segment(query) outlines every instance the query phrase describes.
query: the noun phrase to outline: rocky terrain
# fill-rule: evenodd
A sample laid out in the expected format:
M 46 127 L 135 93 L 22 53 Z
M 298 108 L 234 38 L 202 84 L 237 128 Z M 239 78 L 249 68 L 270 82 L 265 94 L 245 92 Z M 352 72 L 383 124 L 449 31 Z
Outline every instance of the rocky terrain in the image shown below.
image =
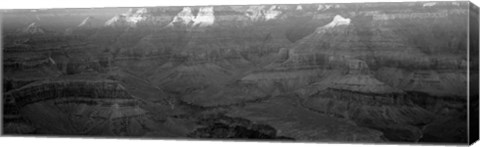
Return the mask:
M 468 40 L 468 16 L 478 16 L 469 2 L 437 2 L 427 3 L 417 2 L 410 3 L 309 4 L 291 5 L 211 6 L 87 9 L 70 10 L 60 9 L 31 11 L 25 10 L 7 10 L 3 12 L 3 114 L 3 133 L 10 135 L 58 135 L 119 137 L 164 138 L 198 138 L 252 140 L 268 140 L 334 142 L 426 142 L 467 143 L 467 84 L 470 79 L 478 79 L 478 70 L 466 70 L 478 68 L 478 56 L 469 56 L 467 48 L 479 44 Z M 478 92 L 469 94 L 478 97 Z

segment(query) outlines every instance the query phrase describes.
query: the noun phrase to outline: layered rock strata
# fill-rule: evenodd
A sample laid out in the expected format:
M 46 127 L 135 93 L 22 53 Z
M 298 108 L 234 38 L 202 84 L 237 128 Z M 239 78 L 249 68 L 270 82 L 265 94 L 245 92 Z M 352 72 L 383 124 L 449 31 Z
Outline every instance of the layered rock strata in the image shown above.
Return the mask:
M 52 134 L 62 133 L 83 135 L 81 134 L 104 135 L 140 135 L 145 132 L 140 125 L 146 125 L 151 128 L 151 124 L 155 123 L 146 115 L 147 112 L 138 106 L 140 102 L 127 93 L 123 87 L 114 81 L 104 80 L 95 80 L 91 81 L 85 80 L 56 80 L 48 81 L 41 81 L 28 84 L 20 88 L 8 91 L 5 95 L 5 99 L 14 106 L 25 120 L 27 120 L 37 128 L 37 133 L 46 134 Z M 14 109 L 6 113 L 15 113 Z M 51 123 L 57 124 L 56 129 Z M 110 125 L 105 126 L 106 123 Z

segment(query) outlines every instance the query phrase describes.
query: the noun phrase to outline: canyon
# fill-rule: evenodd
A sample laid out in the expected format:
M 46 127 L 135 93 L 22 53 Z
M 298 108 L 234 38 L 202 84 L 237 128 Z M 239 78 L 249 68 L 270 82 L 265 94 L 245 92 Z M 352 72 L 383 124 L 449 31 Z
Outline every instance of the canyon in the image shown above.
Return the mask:
M 304 4 L 284 5 L 206 6 L 131 8 L 106 8 L 94 15 L 87 8 L 72 12 L 64 10 L 43 10 L 46 12 L 3 11 L 3 18 L 3 53 L 3 133 L 7 135 L 51 135 L 150 138 L 191 138 L 214 139 L 335 142 L 368 142 L 467 143 L 467 116 L 468 96 L 478 96 L 478 92 L 467 95 L 469 77 L 478 80 L 478 70 L 467 70 L 478 66 L 478 54 L 469 55 L 467 48 L 476 44 L 468 41 L 468 20 L 473 13 L 469 2 L 438 2 L 434 3 L 406 2 L 400 3 Z

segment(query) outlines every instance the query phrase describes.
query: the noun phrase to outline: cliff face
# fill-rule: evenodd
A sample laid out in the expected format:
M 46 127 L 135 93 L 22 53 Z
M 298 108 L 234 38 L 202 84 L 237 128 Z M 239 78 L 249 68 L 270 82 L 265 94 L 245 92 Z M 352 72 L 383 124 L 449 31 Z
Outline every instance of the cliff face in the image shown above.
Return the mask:
M 43 34 L 45 33 L 45 29 L 42 28 L 35 23 L 32 23 L 29 25 L 21 31 L 22 33 L 29 34 Z
M 463 35 L 452 35 L 450 39 L 438 35 L 448 32 L 455 34 L 464 32 L 453 27 L 459 24 L 450 24 L 452 19 L 460 19 L 455 22 L 465 22 L 465 17 L 457 18 L 466 12 L 461 10 L 459 6 L 453 6 L 443 10 L 419 12 L 420 11 L 390 9 L 390 10 L 370 11 L 367 5 L 364 10 L 353 13 L 338 12 L 334 14 L 322 13 L 315 16 L 318 20 L 326 17 L 329 22 L 317 27 L 315 31 L 299 40 L 284 50 L 282 58 L 258 71 L 245 77 L 244 81 L 254 81 L 260 85 L 265 85 L 266 81 L 283 83 L 281 87 L 289 87 L 290 91 L 310 91 L 302 87 L 319 87 L 316 89 L 322 89 L 337 78 L 334 74 L 349 73 L 351 68 L 366 66 L 363 72 L 372 73 L 371 77 L 377 80 L 371 84 L 379 82 L 402 91 L 421 91 L 433 95 L 451 96 L 455 97 L 458 94 L 465 94 L 465 74 L 461 71 L 466 68 L 464 52 L 460 46 L 454 47 L 443 43 L 460 45 Z M 417 37 L 413 36 L 413 30 L 405 27 L 412 26 L 426 27 L 424 31 L 416 31 L 417 35 L 424 36 L 425 41 L 430 43 L 420 43 L 414 41 Z M 361 80 L 357 83 L 369 84 L 360 81 L 365 78 L 354 76 L 343 80 L 348 84 L 349 80 Z M 433 32 L 432 27 L 446 29 L 442 31 Z M 272 76 L 290 73 L 293 76 Z M 345 85 L 348 90 L 357 85 Z M 369 90 L 377 91 L 382 88 L 378 87 Z M 294 84 L 296 80 L 306 84 Z M 427 21 L 435 21 L 440 22 L 434 24 Z M 394 78 L 401 74 L 402 79 Z M 305 83 L 315 83 L 310 85 Z
M 5 134 L 28 134 L 33 133 L 35 132 L 35 128 L 23 118 L 20 112 L 19 106 L 17 106 L 14 99 L 10 98 L 4 98 L 2 102 L 3 106 L 3 117 L 2 121 L 3 126 L 2 127 L 4 128 L 3 131 Z
M 360 126 L 381 130 L 388 139 L 394 141 L 418 141 L 422 135 L 421 128 L 419 127 L 432 122 L 435 116 L 432 113 L 417 105 L 407 98 L 399 96 L 387 95 L 381 95 L 358 93 L 354 91 L 334 90 L 332 89 L 318 94 L 307 99 L 304 104 L 308 108 L 337 117 L 351 120 Z
M 118 135 L 137 136 L 147 133 L 142 126 L 153 129 L 150 125 L 155 122 L 148 116 L 146 111 L 139 107 L 139 102 L 133 97 L 125 91 L 124 87 L 112 81 L 96 79 L 98 80 L 60 80 L 35 82 L 24 86 L 20 88 L 8 91 L 5 95 L 10 107 L 5 112 L 13 116 L 20 115 L 19 120 L 23 120 L 28 122 L 34 126 L 36 133 L 45 134 L 68 134 L 85 135 L 89 134 L 94 135 Z M 17 125 L 24 124 L 22 121 L 12 121 Z M 19 127 L 17 132 L 10 133 L 22 133 Z
M 299 101 L 293 97 L 281 96 L 272 98 L 272 99 L 248 105 L 244 107 L 237 108 L 228 113 L 229 116 L 246 118 L 255 122 L 269 125 L 278 130 L 277 135 L 291 137 L 297 140 L 302 140 L 311 141 L 315 140 L 324 141 L 336 141 L 341 140 L 345 142 L 381 142 L 385 141 L 381 132 L 374 130 L 357 126 L 350 121 L 341 118 L 337 118 L 313 111 L 309 110 L 304 107 L 299 107 Z
M 8 101 L 9 122 L 6 126 L 11 132 L 24 133 L 92 135 L 115 136 L 121 135 L 158 137 L 243 138 L 285 139 L 317 141 L 365 141 L 369 142 L 390 141 L 414 142 L 446 140 L 460 142 L 466 137 L 454 129 L 466 130 L 461 126 L 467 119 L 462 115 L 466 109 L 466 70 L 467 66 L 466 37 L 468 11 L 466 2 L 439 2 L 434 4 L 422 3 L 311 4 L 297 5 L 205 6 L 143 8 L 108 10 L 108 16 L 91 15 L 65 19 L 65 23 L 72 21 L 68 29 L 54 29 L 58 24 L 52 25 L 39 19 L 29 26 L 32 21 L 25 20 L 25 27 L 35 34 L 23 33 L 6 35 L 4 55 L 4 101 Z M 211 113 L 222 116 L 204 120 L 204 115 Z M 438 135 L 440 127 L 446 129 L 449 135 Z M 47 30 L 61 30 L 42 33 L 41 27 Z
M 148 10 L 144 8 L 140 8 L 135 11 L 135 13 L 133 9 L 129 9 L 129 11 L 123 14 L 118 15 L 105 22 L 105 26 L 118 27 L 136 27 L 138 22 L 146 21 L 149 16 L 148 11 Z
M 130 98 L 120 85 L 115 85 L 115 83 L 99 81 L 92 81 L 88 82 L 80 81 L 43 81 L 30 84 L 17 89 L 12 90 L 5 94 L 8 97 L 12 97 L 19 106 L 27 105 L 28 104 L 59 97 L 77 97 L 106 98 L 110 98 L 123 99 Z

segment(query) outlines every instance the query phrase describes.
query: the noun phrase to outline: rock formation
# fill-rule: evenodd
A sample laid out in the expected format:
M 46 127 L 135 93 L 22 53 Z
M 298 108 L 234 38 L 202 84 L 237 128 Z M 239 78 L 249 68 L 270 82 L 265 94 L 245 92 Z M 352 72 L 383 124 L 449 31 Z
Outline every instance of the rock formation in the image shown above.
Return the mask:
M 192 14 L 192 8 L 188 7 L 184 7 L 182 11 L 177 14 L 173 19 L 167 26 L 168 27 L 172 27 L 175 25 L 184 25 L 188 27 L 199 27 L 201 28 L 213 25 L 215 21 L 214 8 L 212 7 L 200 7 L 197 14 L 195 15 Z
M 93 28 L 101 26 L 100 20 L 97 19 L 97 18 L 90 16 L 89 16 L 83 20 L 78 26 L 78 27 L 83 28 Z
M 125 91 L 121 85 L 112 81 L 104 80 L 95 80 L 91 81 L 85 80 L 56 80 L 50 81 L 41 81 L 28 84 L 20 88 L 8 91 L 5 95 L 12 105 L 19 108 L 18 112 L 27 120 L 35 124 L 39 132 L 47 134 L 64 133 L 71 133 L 80 135 L 84 134 L 107 135 L 110 133 L 120 135 L 141 135 L 137 133 L 142 133 L 142 128 L 138 125 L 147 125 L 144 123 L 154 123 L 146 115 L 146 111 L 139 107 L 138 101 Z M 101 129 L 107 129 L 108 131 L 97 132 Z M 17 111 L 10 110 L 6 112 L 13 113 Z M 106 122 L 110 126 L 105 126 Z M 95 125 L 88 125 L 90 123 Z
M 34 22 L 30 24 L 23 29 L 22 28 L 21 33 L 30 34 L 43 34 L 45 33 L 45 29 L 44 29 L 35 22 Z
M 173 27 L 175 23 L 183 25 L 190 25 L 190 24 L 194 19 L 194 15 L 192 13 L 192 9 L 189 7 L 184 7 L 173 19 L 167 26 L 169 27 Z
M 302 5 L 297 5 L 296 10 L 303 10 L 303 9 Z
M 265 6 L 250 6 L 246 11 L 245 15 L 249 17 L 251 21 L 264 21 L 273 20 L 278 18 L 278 16 L 282 14 L 282 11 L 278 10 L 277 11 L 277 6 L 274 5 L 269 7 Z
M 147 20 L 149 16 L 148 12 L 146 8 L 140 8 L 133 12 L 134 11 L 133 9 L 129 9 L 129 11 L 123 14 L 118 15 L 105 22 L 105 26 L 120 27 L 136 27 L 138 23 L 142 22 Z
M 320 33 L 321 30 L 332 28 L 338 26 L 345 25 L 349 25 L 351 21 L 351 19 L 342 17 L 343 16 L 337 15 L 336 15 L 330 23 L 320 28 L 318 28 L 316 32 L 319 33 Z
M 194 20 L 193 26 L 202 27 L 200 28 L 205 27 L 213 25 L 215 21 L 214 8 L 215 7 L 202 7 L 198 9 L 200 10 L 199 11 Z
M 391 140 L 402 141 L 415 141 L 419 139 L 422 133 L 416 125 L 430 123 L 433 119 L 433 115 L 423 108 L 414 105 L 412 101 L 407 98 L 399 96 L 405 94 L 402 90 L 390 86 L 376 79 L 369 71 L 364 62 L 354 62 L 355 64 L 350 64 L 348 73 L 342 77 L 329 83 L 324 83 L 328 87 L 325 89 L 318 89 L 316 93 L 311 94 L 303 105 L 312 109 L 338 117 L 349 119 L 362 126 L 383 130 L 387 138 Z M 412 114 L 411 116 L 407 112 Z

